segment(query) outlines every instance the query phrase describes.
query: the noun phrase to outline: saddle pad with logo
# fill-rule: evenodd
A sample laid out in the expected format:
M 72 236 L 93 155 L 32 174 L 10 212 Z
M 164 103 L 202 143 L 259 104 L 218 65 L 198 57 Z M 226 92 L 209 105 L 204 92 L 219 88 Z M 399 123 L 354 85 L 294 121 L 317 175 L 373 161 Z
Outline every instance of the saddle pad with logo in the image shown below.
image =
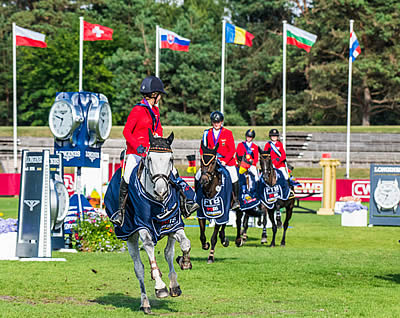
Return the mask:
M 260 179 L 258 183 L 257 190 L 258 196 L 262 203 L 269 209 L 273 209 L 275 204 L 278 199 L 285 201 L 289 198 L 290 190 L 286 180 L 285 179 L 282 172 L 279 170 L 274 168 L 276 175 L 276 185 L 272 186 L 267 185 L 262 177 Z
M 197 217 L 200 219 L 207 219 L 208 221 L 215 220 L 216 224 L 220 225 L 228 223 L 229 219 L 229 213 L 231 201 L 232 185 L 231 179 L 228 171 L 224 167 L 220 166 L 217 171 L 221 172 L 221 176 L 222 182 L 217 191 L 216 195 L 212 198 L 206 198 L 203 192 L 201 187 L 198 188 L 196 193 L 197 195 L 197 202 L 200 206 L 197 212 Z
M 126 207 L 125 220 L 122 227 L 114 226 L 117 237 L 123 240 L 127 240 L 132 234 L 141 229 L 146 229 L 152 237 L 154 244 L 164 235 L 185 227 L 181 217 L 180 208 L 179 194 L 176 187 L 170 185 L 170 193 L 164 202 L 159 202 L 155 200 L 148 194 L 143 189 L 137 176 L 138 166 L 132 171 L 129 187 L 129 194 Z M 120 170 L 117 170 L 110 182 L 105 197 L 106 211 L 109 217 L 118 210 L 119 206 L 118 200 L 119 198 Z
M 242 174 L 238 173 L 239 179 L 239 185 L 240 189 L 239 194 L 239 198 L 240 206 L 241 210 L 248 210 L 256 207 L 260 204 L 260 200 L 257 196 L 257 183 L 254 176 L 251 172 L 247 171 L 246 173 Z

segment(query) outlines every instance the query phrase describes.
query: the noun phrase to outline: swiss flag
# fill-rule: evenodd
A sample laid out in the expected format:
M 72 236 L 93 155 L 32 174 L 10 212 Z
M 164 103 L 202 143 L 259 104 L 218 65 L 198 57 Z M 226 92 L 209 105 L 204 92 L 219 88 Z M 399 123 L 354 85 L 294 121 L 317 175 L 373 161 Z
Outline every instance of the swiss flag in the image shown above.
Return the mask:
M 100 25 L 96 24 L 92 24 L 85 21 L 83 21 L 84 29 L 84 33 L 83 40 L 86 41 L 110 40 L 112 40 L 113 29 Z

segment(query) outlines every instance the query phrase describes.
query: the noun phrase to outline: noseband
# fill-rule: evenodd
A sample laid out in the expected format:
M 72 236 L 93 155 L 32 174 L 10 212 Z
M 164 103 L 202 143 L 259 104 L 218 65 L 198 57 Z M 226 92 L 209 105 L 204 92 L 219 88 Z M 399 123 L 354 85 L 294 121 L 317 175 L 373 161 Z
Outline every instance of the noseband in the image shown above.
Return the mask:
M 162 180 L 167 184 L 169 184 L 170 180 L 168 175 L 163 174 L 159 174 L 151 175 L 150 170 L 147 166 L 146 168 L 148 171 L 152 182 L 154 185 L 157 181 L 161 179 Z M 149 148 L 149 152 L 160 153 L 172 153 L 172 149 L 164 147 L 156 146 L 152 146 Z

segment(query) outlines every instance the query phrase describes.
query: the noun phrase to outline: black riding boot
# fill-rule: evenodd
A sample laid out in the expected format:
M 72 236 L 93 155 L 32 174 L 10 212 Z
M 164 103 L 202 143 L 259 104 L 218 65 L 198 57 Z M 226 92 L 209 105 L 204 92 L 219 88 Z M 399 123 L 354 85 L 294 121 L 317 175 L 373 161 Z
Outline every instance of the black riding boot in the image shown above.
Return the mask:
M 295 197 L 294 191 L 291 185 L 290 180 L 289 178 L 287 181 L 290 192 L 289 197 L 289 199 L 291 199 Z
M 119 209 L 114 213 L 110 219 L 110 221 L 114 224 L 120 226 L 121 228 L 124 222 L 125 210 L 126 201 L 128 193 L 128 188 L 129 184 L 125 182 L 124 178 L 122 177 L 120 185 L 119 198 Z
M 240 208 L 240 204 L 238 199 L 239 197 L 239 183 L 238 181 L 232 184 L 233 204 L 232 205 L 232 210 L 235 210 Z

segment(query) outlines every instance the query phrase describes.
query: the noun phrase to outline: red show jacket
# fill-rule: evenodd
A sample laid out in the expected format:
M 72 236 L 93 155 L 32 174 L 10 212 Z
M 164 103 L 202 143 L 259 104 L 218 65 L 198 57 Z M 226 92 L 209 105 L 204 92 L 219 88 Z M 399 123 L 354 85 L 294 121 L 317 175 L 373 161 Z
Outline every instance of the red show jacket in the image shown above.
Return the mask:
M 123 134 L 126 140 L 127 148 L 127 154 L 138 154 L 136 149 L 141 145 L 144 147 L 149 148 L 149 138 L 148 129 L 150 129 L 153 134 L 157 134 L 159 137 L 163 137 L 163 130 L 160 119 L 160 115 L 159 110 L 157 106 L 153 106 L 152 109 L 155 116 L 155 122 L 153 125 L 153 120 L 150 112 L 149 107 L 137 105 L 132 108 L 132 109 L 129 115 L 123 131 Z M 141 100 L 141 104 L 146 104 L 145 100 Z
M 258 161 L 259 157 L 259 153 L 258 146 L 254 143 L 252 141 L 251 147 L 250 147 L 253 154 L 252 156 L 253 160 L 252 164 L 253 166 L 257 166 Z M 247 154 L 251 155 L 252 154 L 248 153 L 246 148 L 245 145 L 246 142 L 242 142 L 238 144 L 236 151 L 237 157 L 238 159 L 244 155 Z
M 267 142 L 264 148 L 264 151 L 270 150 L 271 157 L 274 167 L 278 169 L 282 167 L 285 167 L 286 154 L 282 143 L 280 141 L 276 141 L 275 146 L 279 151 L 281 154 L 280 158 L 277 153 L 272 149 L 270 144 L 271 143 Z
M 220 161 L 225 162 L 227 166 L 236 166 L 236 159 L 234 158 L 235 152 L 235 145 L 233 136 L 232 132 L 228 129 L 222 127 L 221 130 L 218 141 L 217 142 L 219 145 L 217 152 L 223 157 L 219 157 Z M 215 146 L 213 138 L 213 128 L 208 129 L 207 136 L 207 148 L 214 148 Z M 202 156 L 202 150 L 200 147 L 200 153 Z

